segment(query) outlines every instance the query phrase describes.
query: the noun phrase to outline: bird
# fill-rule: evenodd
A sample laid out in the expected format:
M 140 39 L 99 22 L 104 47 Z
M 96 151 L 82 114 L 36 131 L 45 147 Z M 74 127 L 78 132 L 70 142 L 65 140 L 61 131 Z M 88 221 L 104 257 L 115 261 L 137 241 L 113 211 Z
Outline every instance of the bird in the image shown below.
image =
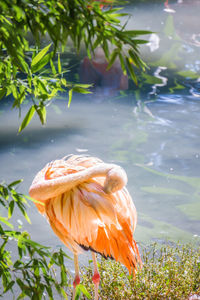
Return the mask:
M 137 218 L 136 208 L 128 191 L 125 187 L 127 183 L 127 176 L 125 170 L 117 164 L 103 162 L 100 158 L 84 155 L 71 155 L 55 160 L 49 163 L 40 171 L 36 175 L 30 187 L 29 192 L 30 196 L 35 200 L 36 207 L 40 213 L 46 216 L 53 231 L 68 248 L 73 252 L 74 256 L 75 275 L 73 283 L 73 290 L 72 299 L 75 299 L 76 288 L 80 281 L 78 255 L 85 250 L 91 250 L 94 266 L 94 273 L 92 279 L 94 286 L 94 299 L 98 300 L 98 291 L 100 280 L 100 275 L 98 269 L 96 253 L 106 258 L 111 258 L 123 264 L 133 276 L 142 263 L 137 245 L 133 235 L 136 226 Z

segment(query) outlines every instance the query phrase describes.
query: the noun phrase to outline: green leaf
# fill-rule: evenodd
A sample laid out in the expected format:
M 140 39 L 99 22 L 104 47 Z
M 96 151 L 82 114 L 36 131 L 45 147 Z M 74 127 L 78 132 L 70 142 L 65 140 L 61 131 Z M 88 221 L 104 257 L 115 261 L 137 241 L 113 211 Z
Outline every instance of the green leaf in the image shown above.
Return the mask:
M 19 53 L 18 55 L 14 57 L 14 61 L 15 63 L 19 68 L 20 69 L 24 72 L 27 73 L 29 72 L 29 67 L 24 58 L 25 57 L 22 57 Z
M 119 8 L 113 8 L 108 10 L 104 12 L 104 15 L 109 14 L 115 15 L 115 14 L 112 14 L 119 11 L 123 9 L 121 7 Z M 128 14 L 127 13 L 123 13 L 122 15 L 127 16 Z M 105 2 L 106 5 L 106 0 L 105 1 L 101 1 L 101 2 Z M 120 15 L 121 14 L 116 14 L 116 15 Z
M 41 60 L 45 55 L 48 51 L 52 44 L 49 44 L 49 45 L 42 49 L 33 59 L 31 64 L 31 68 L 33 68 L 40 60 L 41 62 Z
M 75 300 L 79 300 L 81 295 L 81 290 L 77 287 L 79 286 L 76 287 Z
M 138 68 L 142 68 L 143 71 L 145 71 L 145 67 L 147 67 L 147 65 L 141 60 L 137 54 L 135 54 L 133 50 L 129 50 L 128 52 L 130 56 L 133 61 L 133 62 Z
M 6 288 L 4 290 L 4 294 L 8 291 L 12 289 L 12 288 L 15 283 L 15 281 L 13 280 L 11 281 L 10 281 Z
M 30 225 L 31 223 L 31 221 L 26 211 L 24 209 L 22 212 L 25 218 Z
M 77 85 L 76 85 L 73 87 L 73 91 L 79 93 L 84 94 L 88 94 L 92 92 L 88 90 Z
M 52 59 L 50 59 L 50 64 L 53 75 L 56 75 L 57 71 L 56 73 L 56 68 L 55 67 Z
M 6 220 L 8 219 L 4 217 L 0 217 L 0 222 L 4 223 L 5 224 L 12 229 L 14 228 L 12 224 Z
M 116 58 L 119 52 L 118 48 L 117 50 L 116 48 L 112 53 L 110 57 L 108 67 L 107 65 L 107 70 L 109 70 L 115 61 Z
M 9 87 L 14 98 L 17 99 L 18 97 L 18 92 L 17 87 L 13 84 L 12 83 Z
M 9 204 L 8 211 L 8 219 L 10 219 L 13 213 L 15 203 L 13 199 Z
M 16 185 L 17 185 L 22 182 L 23 182 L 23 179 L 18 180 L 14 181 L 8 185 L 8 187 L 9 189 Z
M 68 108 L 69 108 L 71 103 L 72 97 L 73 89 L 70 89 L 68 93 L 69 98 L 68 103 Z
M 19 128 L 18 133 L 19 133 L 29 124 L 35 113 L 35 109 L 34 105 L 32 106 L 31 107 L 26 115 Z
M 58 73 L 61 74 L 62 70 L 60 57 L 60 53 L 58 53 Z
M 130 62 L 128 57 L 126 57 L 126 60 L 128 68 L 129 71 L 132 79 L 135 83 L 137 86 L 137 79 L 133 69 L 133 67 Z
M 137 39 L 132 40 L 134 41 L 134 43 L 139 45 L 140 44 L 146 44 L 150 41 L 147 40 Z
M 4 86 L 4 88 L 1 88 L 0 91 L 0 99 L 2 99 L 5 95 L 7 90 Z
M 107 40 L 104 39 L 103 41 L 103 45 L 102 45 L 105 55 L 106 59 L 109 59 L 109 48 Z
M 88 299 L 92 299 L 91 295 L 89 293 L 86 288 L 83 284 L 79 284 L 76 288 L 75 300 L 78 299 L 79 299 L 79 297 L 81 294 L 82 292 Z
M 49 247 L 47 247 L 38 243 L 33 241 L 33 240 L 25 238 L 26 237 L 21 237 L 21 240 L 26 243 L 31 245 L 33 248 L 37 248 L 46 249 L 47 250 L 51 248 Z
M 89 88 L 93 86 L 93 84 L 81 84 L 79 83 L 74 86 L 76 87 L 86 88 L 84 89 Z
M 126 67 L 125 64 L 124 59 L 121 53 L 119 53 L 119 56 L 120 62 L 123 72 L 124 75 L 127 75 Z
M 65 291 L 61 286 L 61 294 L 63 295 L 64 299 L 68 300 L 68 299 L 67 295 Z
M 34 73 L 38 72 L 40 70 L 49 63 L 49 62 L 53 56 L 53 52 L 51 52 L 47 54 L 43 57 L 41 59 L 38 63 L 31 67 L 31 71 Z
M 44 202 L 34 199 L 27 195 L 26 194 L 26 198 L 35 203 L 37 203 L 43 206 L 45 206 Z
M 18 268 L 19 266 L 23 264 L 23 262 L 19 260 L 16 260 L 13 266 L 14 268 Z
M 97 49 L 97 45 L 98 47 L 101 43 L 102 41 L 102 37 L 100 34 L 95 41 L 93 45 L 94 50 L 96 47 Z
M 46 108 L 45 106 L 41 104 L 40 106 L 35 106 L 35 110 L 36 108 L 37 113 L 39 116 L 41 123 L 44 124 L 46 123 Z
M 20 278 L 17 278 L 16 281 L 19 286 L 20 287 L 22 291 L 27 288 L 26 287 L 26 286 Z
M 123 34 L 135 36 L 140 35 L 152 34 L 153 32 L 152 31 L 142 30 L 125 30 L 127 31 L 123 31 Z

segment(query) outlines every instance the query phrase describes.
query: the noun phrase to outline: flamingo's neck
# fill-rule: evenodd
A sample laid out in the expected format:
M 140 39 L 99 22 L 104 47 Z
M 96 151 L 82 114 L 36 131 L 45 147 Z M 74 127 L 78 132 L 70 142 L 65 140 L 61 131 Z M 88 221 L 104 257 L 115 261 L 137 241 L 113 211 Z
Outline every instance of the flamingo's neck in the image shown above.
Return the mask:
M 59 177 L 54 179 L 46 180 L 45 179 L 39 182 L 35 182 L 30 188 L 29 193 L 32 198 L 43 201 L 53 197 L 55 197 L 63 193 L 68 191 L 78 185 L 92 178 L 97 177 L 101 177 L 105 176 L 104 189 L 105 193 L 112 193 L 123 188 L 127 182 L 127 176 L 124 170 L 120 167 L 113 164 L 109 164 L 102 163 L 78 172 L 73 174 L 67 174 L 69 175 Z

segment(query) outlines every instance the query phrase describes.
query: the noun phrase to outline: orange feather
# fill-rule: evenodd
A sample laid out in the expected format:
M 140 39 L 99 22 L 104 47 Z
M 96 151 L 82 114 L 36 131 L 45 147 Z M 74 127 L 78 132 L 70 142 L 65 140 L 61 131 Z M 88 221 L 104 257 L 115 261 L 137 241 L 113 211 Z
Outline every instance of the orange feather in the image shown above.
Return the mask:
M 130 273 L 134 274 L 138 264 L 141 265 L 141 261 L 137 245 L 133 236 L 137 219 L 136 210 L 131 198 L 126 188 L 117 186 L 120 176 L 125 177 L 124 172 L 121 168 L 117 167 L 112 179 L 107 178 L 111 169 L 117 166 L 114 165 L 105 164 L 105 175 L 103 171 L 104 164 L 101 160 L 91 157 L 74 155 L 65 159 L 57 160 L 49 164 L 37 174 L 30 189 L 30 195 L 37 200 L 42 201 L 44 205 L 36 203 L 37 208 L 41 213 L 45 214 L 53 230 L 60 240 L 76 254 L 80 253 L 82 249 L 89 250 L 99 253 L 103 256 L 113 258 L 126 266 Z M 62 192 L 55 196 L 50 196 L 55 187 L 63 185 Z M 78 176 L 74 181 L 74 185 L 67 188 L 68 181 L 69 176 Z M 111 192 L 106 192 L 104 186 L 105 178 L 111 186 Z M 90 177 L 88 174 L 85 178 L 80 177 L 87 171 L 96 174 Z M 121 174 L 116 179 L 115 174 L 120 170 Z M 47 187 L 46 197 L 43 191 Z M 126 178 L 122 178 L 126 183 Z M 96 171 L 96 168 L 101 171 Z

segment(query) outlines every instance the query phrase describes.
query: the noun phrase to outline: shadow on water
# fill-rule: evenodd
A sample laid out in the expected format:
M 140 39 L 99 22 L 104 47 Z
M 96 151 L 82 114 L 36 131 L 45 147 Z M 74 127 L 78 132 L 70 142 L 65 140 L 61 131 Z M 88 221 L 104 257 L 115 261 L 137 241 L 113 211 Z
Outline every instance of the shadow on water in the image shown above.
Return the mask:
M 83 130 L 82 129 L 75 126 L 73 126 L 67 125 L 60 128 L 59 127 L 55 128 L 56 127 L 38 128 L 32 128 L 23 133 L 18 136 L 15 132 L 11 131 L 1 132 L 0 130 L 0 149 L 4 151 L 4 149 L 11 146 L 20 147 L 24 149 L 32 147 L 41 146 L 41 144 L 49 143 L 53 143 L 53 138 L 63 137 L 63 136 L 67 139 L 71 136 L 77 134 L 82 134 Z

